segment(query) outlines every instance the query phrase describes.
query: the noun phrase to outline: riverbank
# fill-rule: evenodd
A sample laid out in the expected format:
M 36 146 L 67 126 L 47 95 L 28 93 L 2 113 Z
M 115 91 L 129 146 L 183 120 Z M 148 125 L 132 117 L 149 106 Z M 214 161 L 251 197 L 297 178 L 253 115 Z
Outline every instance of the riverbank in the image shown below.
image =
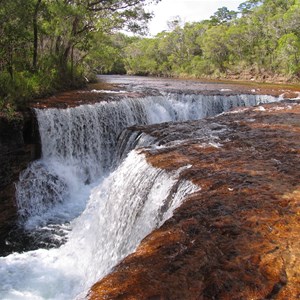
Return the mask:
M 43 108 L 47 108 L 51 107 L 62 108 L 73 107 L 85 104 L 91 104 L 103 101 L 119 100 L 125 97 L 133 98 L 170 93 L 200 94 L 207 95 L 237 95 L 242 94 L 265 95 L 270 95 L 289 99 L 292 98 L 298 98 L 300 94 L 300 85 L 294 84 L 279 84 L 245 81 L 229 80 L 189 79 L 134 76 L 118 75 L 98 75 L 98 82 L 89 84 L 84 89 L 74 90 L 57 93 L 49 97 L 36 99 L 30 103 L 30 107 Z
M 148 160 L 153 166 L 167 170 L 174 170 L 186 165 L 192 166 L 181 174 L 182 178 L 190 180 L 202 189 L 190 196 L 164 225 L 146 237 L 136 251 L 114 268 L 113 272 L 92 287 L 89 299 L 262 299 L 297 299 L 300 293 L 298 268 L 300 261 L 300 243 L 298 237 L 300 233 L 300 191 L 299 187 L 300 169 L 300 103 L 295 101 L 286 103 L 262 105 L 252 108 L 245 108 L 211 119 L 183 123 L 179 126 L 172 124 L 155 125 L 151 127 L 135 127 L 131 129 L 151 135 L 161 147 L 154 150 L 145 150 Z M 207 136 L 201 134 L 201 127 L 212 127 L 215 143 L 208 143 Z

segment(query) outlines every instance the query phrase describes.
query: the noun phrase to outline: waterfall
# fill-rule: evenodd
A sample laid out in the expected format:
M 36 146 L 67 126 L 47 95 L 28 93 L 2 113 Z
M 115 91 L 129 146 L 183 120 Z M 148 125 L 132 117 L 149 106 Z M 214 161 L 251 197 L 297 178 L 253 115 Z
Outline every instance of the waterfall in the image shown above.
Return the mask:
M 78 215 L 85 207 L 88 194 L 91 187 L 110 172 L 111 168 L 118 165 L 117 139 L 126 127 L 138 124 L 152 124 L 173 121 L 195 120 L 218 114 L 238 106 L 251 106 L 260 103 L 270 102 L 280 100 L 271 96 L 251 95 L 213 96 L 177 94 L 167 94 L 159 96 L 151 96 L 143 98 L 127 98 L 117 101 L 104 101 L 91 105 L 82 105 L 74 108 L 62 109 L 51 108 L 47 109 L 36 109 L 42 145 L 42 159 L 34 163 L 21 175 L 17 188 L 17 199 L 20 218 L 24 223 L 26 228 L 30 230 L 37 227 L 42 227 L 49 223 L 64 223 L 68 222 Z M 150 141 L 139 141 L 139 146 L 148 145 Z
M 74 108 L 62 109 L 36 109 L 41 137 L 43 158 L 54 160 L 61 164 L 74 167 L 74 172 L 82 182 L 91 182 L 104 175 L 111 165 L 113 160 L 118 136 L 126 127 L 136 124 L 152 124 L 173 121 L 195 120 L 218 114 L 237 106 L 252 106 L 262 102 L 275 102 L 276 98 L 269 96 L 245 95 L 221 96 L 188 95 L 180 94 L 168 94 L 164 96 L 155 96 L 143 98 L 125 98 L 119 101 L 102 102 L 91 105 L 82 105 Z
M 180 179 L 180 174 L 187 166 L 173 172 L 167 172 L 153 167 L 148 164 L 143 154 L 127 146 L 128 142 L 118 143 L 118 137 L 122 140 L 131 139 L 138 148 L 152 143 L 148 136 L 139 137 L 126 133 L 125 129 L 130 126 L 201 119 L 221 113 L 237 106 L 247 106 L 280 100 L 270 96 L 241 95 L 225 96 L 215 96 L 171 94 L 141 98 L 125 98 L 117 101 L 104 101 L 91 105 L 86 105 L 65 109 L 36 109 L 42 145 L 42 158 L 34 162 L 21 174 L 16 190 L 21 225 L 31 232 L 39 232 L 42 236 L 48 231 L 53 239 L 62 240 L 59 248 L 41 249 L 21 253 L 14 253 L 6 257 L 0 258 L 0 275 L 2 282 L 0 293 L 0 299 L 72 299 L 83 294 L 94 282 L 109 272 L 111 268 L 125 256 L 134 250 L 145 236 L 171 216 L 173 211 L 186 197 L 198 188 L 191 183 Z M 122 162 L 118 157 L 122 152 Z
M 145 236 L 171 216 L 173 211 L 185 197 L 199 188 L 189 182 L 179 180 L 179 175 L 188 166 L 173 172 L 168 172 L 149 166 L 143 154 L 132 151 L 119 167 L 99 185 L 91 191 L 89 202 L 84 212 L 71 223 L 72 230 L 69 236 L 68 242 L 59 248 L 53 248 L 49 250 L 42 249 L 19 254 L 15 253 L 5 258 L 0 258 L 0 274 L 1 280 L 0 299 L 53 299 L 57 300 L 73 299 L 79 295 L 84 296 L 88 288 L 98 279 L 107 274 L 114 265 L 135 249 L 141 240 Z

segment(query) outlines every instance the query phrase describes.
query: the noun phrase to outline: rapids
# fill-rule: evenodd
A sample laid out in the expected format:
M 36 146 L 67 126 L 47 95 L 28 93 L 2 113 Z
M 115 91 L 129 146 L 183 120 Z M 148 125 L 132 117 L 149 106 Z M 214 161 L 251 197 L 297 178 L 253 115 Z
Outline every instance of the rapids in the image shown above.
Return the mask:
M 144 155 L 138 149 L 130 151 L 133 147 L 128 146 L 123 152 L 120 160 L 118 139 L 127 127 L 137 124 L 147 125 L 165 122 L 175 122 L 200 119 L 218 114 L 237 106 L 249 106 L 281 100 L 275 97 L 251 95 L 213 96 L 178 94 L 166 94 L 158 96 L 150 96 L 143 98 L 125 98 L 119 101 L 110 101 L 64 109 L 53 108 L 36 110 L 42 144 L 42 158 L 34 162 L 21 174 L 17 187 L 17 200 L 21 226 L 29 232 L 36 232 L 42 236 L 50 232 L 51 239 L 58 240 L 59 248 L 41 249 L 19 253 L 0 258 L 0 274 L 1 280 L 0 299 L 74 299 L 84 297 L 89 287 L 110 271 L 113 266 L 135 249 L 143 238 L 172 215 L 173 210 L 180 205 L 186 196 L 198 189 L 189 181 L 178 181 L 179 175 L 187 166 L 174 172 L 168 172 L 155 168 L 148 164 Z M 151 139 L 139 142 L 139 147 L 151 146 Z M 128 141 L 133 141 L 135 137 L 125 136 Z
M 83 297 L 89 288 L 95 281 L 103 276 L 120 260 L 134 250 L 141 240 L 145 236 L 171 216 L 173 211 L 187 195 L 196 190 L 196 186 L 186 181 L 178 182 L 178 175 L 183 169 L 170 173 L 151 167 L 146 161 L 144 155 L 132 151 L 119 167 L 113 172 L 98 186 L 91 190 L 88 205 L 82 214 L 71 223 L 72 230 L 66 243 L 59 248 L 43 249 L 21 253 L 15 253 L 0 259 L 0 274 L 1 280 L 0 299 L 70 299 Z M 177 189 L 173 189 L 174 184 L 178 185 Z

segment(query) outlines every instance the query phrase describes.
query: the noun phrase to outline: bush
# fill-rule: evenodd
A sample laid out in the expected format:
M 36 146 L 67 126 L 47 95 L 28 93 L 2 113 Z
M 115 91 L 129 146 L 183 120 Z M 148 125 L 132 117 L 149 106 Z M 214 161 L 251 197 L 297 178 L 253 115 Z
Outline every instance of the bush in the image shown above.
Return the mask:
M 36 98 L 44 97 L 54 93 L 60 90 L 64 90 L 72 88 L 76 88 L 84 86 L 87 82 L 87 78 L 84 74 L 83 68 L 67 66 L 66 72 L 59 72 L 57 68 L 51 67 L 47 67 L 47 63 L 42 67 L 44 68 L 34 72 L 26 71 L 14 72 L 13 77 L 6 71 L 0 72 L 0 110 L 4 113 L 11 113 L 16 110 L 22 110 L 28 107 L 29 102 Z M 92 77 L 91 73 L 89 77 Z

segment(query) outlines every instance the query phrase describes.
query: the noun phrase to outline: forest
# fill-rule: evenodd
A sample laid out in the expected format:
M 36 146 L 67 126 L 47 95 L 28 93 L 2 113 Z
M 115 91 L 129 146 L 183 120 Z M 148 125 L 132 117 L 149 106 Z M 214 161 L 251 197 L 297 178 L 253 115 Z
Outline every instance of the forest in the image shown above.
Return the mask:
M 8 113 L 25 107 L 32 98 L 45 96 L 63 89 L 80 87 L 94 79 L 95 74 L 108 74 L 112 73 L 176 77 L 209 78 L 227 78 L 261 80 L 267 79 L 299 82 L 300 72 L 300 0 L 249 0 L 241 3 L 236 11 L 231 11 L 224 7 L 219 8 L 208 20 L 184 24 L 178 16 L 168 21 L 168 30 L 161 32 L 154 37 L 147 36 L 147 23 L 153 16 L 145 11 L 146 4 L 161 1 L 141 0 L 0 0 L 0 111 Z M 136 34 L 127 35 L 124 30 Z
M 232 78 L 246 77 L 255 79 L 274 78 L 282 78 L 286 80 L 298 80 L 300 76 L 300 0 L 250 0 L 240 4 L 237 11 L 230 11 L 225 7 L 219 8 L 210 19 L 199 22 L 181 24 L 180 18 L 175 18 L 169 22 L 169 31 L 162 32 L 153 38 L 141 38 L 128 45 L 122 54 L 125 70 L 131 74 L 138 74 L 164 76 L 195 77 L 207 77 L 220 78 L 228 76 Z
M 151 13 L 145 13 L 144 6 L 149 3 L 157 2 L 157 0 L 13 0 L 0 0 L 0 113 L 12 114 L 16 110 L 24 109 L 32 98 L 45 96 L 61 90 L 80 87 L 90 81 L 97 70 L 93 65 L 96 60 L 107 59 L 115 50 L 111 48 L 108 37 L 122 29 L 135 33 L 143 34 L 146 30 L 147 22 L 151 17 Z M 97 48 L 100 43 L 102 48 Z

